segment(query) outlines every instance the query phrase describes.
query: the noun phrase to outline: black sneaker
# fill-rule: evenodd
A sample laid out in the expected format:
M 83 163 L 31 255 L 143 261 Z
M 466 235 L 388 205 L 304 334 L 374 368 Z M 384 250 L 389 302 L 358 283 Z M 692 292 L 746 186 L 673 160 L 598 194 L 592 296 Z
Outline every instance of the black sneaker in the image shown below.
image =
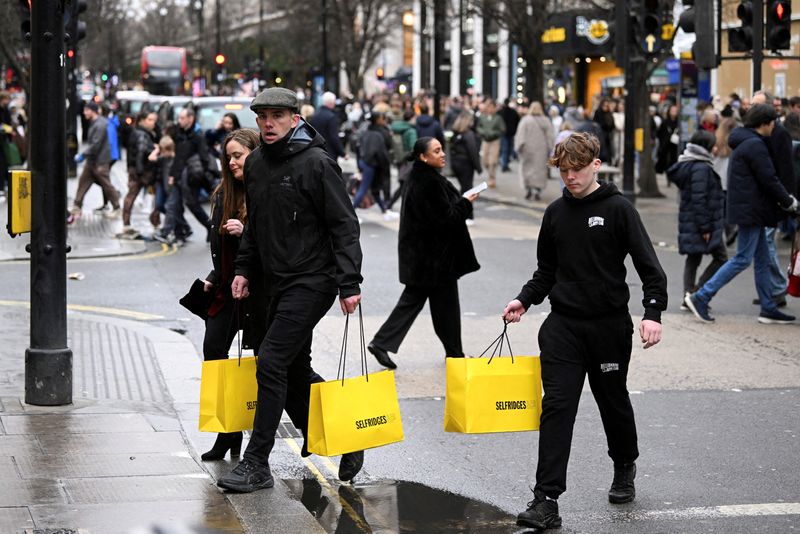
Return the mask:
M 274 479 L 268 466 L 263 466 L 250 461 L 244 458 L 229 474 L 220 478 L 217 482 L 218 486 L 227 490 L 242 493 L 249 493 L 261 489 L 273 487 L 274 483 Z
M 557 528 L 561 526 L 562 520 L 558 513 L 558 505 L 557 500 L 549 499 L 541 492 L 534 491 L 534 500 L 528 503 L 528 509 L 518 515 L 516 524 L 519 526 L 543 530 L 550 528 Z
M 383 366 L 389 369 L 396 369 L 397 366 L 390 357 L 387 351 L 370 343 L 368 347 L 369 352 L 373 354 L 379 363 Z
M 762 311 L 759 316 L 758 322 L 764 324 L 792 324 L 796 320 L 795 316 L 785 314 L 777 310 L 773 312 L 768 312 Z
M 773 301 L 778 308 L 786 307 L 787 303 L 786 299 L 785 294 L 781 294 L 783 295 L 776 296 L 772 298 Z M 760 300 L 757 296 L 752 302 L 753 305 L 760 305 Z
M 684 303 L 697 318 L 704 322 L 713 322 L 714 318 L 710 316 L 708 304 L 702 301 L 695 296 L 695 294 L 690 294 L 684 297 Z
M 349 453 L 342 455 L 339 466 L 338 476 L 341 481 L 351 481 L 356 476 L 363 466 L 364 458 L 364 451 L 357 451 L 355 452 Z
M 625 463 L 623 464 L 615 464 L 614 469 L 614 478 L 610 489 L 608 493 L 609 502 L 615 504 L 621 504 L 628 503 L 634 500 L 635 496 L 635 489 L 634 480 L 636 473 L 636 467 L 635 463 Z

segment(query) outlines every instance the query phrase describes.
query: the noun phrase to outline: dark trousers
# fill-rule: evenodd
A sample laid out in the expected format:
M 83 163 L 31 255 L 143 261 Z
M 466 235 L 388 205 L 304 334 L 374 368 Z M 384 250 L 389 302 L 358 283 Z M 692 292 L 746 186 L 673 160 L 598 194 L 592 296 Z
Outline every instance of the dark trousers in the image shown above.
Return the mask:
M 145 186 L 141 178 L 134 167 L 128 167 L 128 189 L 123 202 L 123 210 L 122 215 L 123 225 L 129 226 L 130 222 L 133 205 L 137 196 Z
M 371 343 L 389 352 L 396 353 L 414 321 L 424 306 L 426 301 L 430 301 L 430 309 L 435 333 L 444 346 L 446 356 L 453 357 L 464 357 L 461 340 L 460 317 L 460 309 L 457 280 L 453 280 L 436 286 L 406 286 L 391 314 L 372 339 Z
M 161 229 L 161 234 L 165 237 L 172 233 L 178 238 L 185 238 L 191 233 L 191 229 L 184 216 L 183 199 L 181 188 L 176 185 L 167 185 L 166 193 L 165 212 L 165 219 Z
M 461 194 L 473 187 L 475 170 L 472 165 L 461 161 L 456 160 L 451 163 L 451 168 L 457 180 L 458 180 Z M 472 213 L 469 216 L 470 219 L 474 218 Z
M 589 383 L 600 413 L 606 436 L 609 455 L 615 463 L 633 462 L 639 456 L 634 415 L 626 384 L 632 346 L 633 325 L 630 317 L 626 314 L 613 317 L 585 320 L 562 316 L 551 312 L 539 330 L 540 357 L 544 394 L 540 426 L 538 460 L 535 489 L 543 492 L 551 498 L 556 498 L 566 490 L 566 476 L 574 425 L 584 380 L 588 373 Z
M 688 254 L 685 261 L 683 277 L 684 292 L 694 292 L 706 283 L 728 259 L 727 252 L 724 244 L 710 251 L 710 255 L 712 256 L 712 260 L 704 271 L 699 280 L 696 281 L 696 274 L 704 254 Z
M 227 359 L 231 344 L 238 331 L 241 326 L 234 316 L 234 310 L 240 308 L 235 303 L 231 296 L 227 296 L 224 306 L 213 317 L 209 316 L 206 320 L 206 326 L 203 344 L 203 352 L 204 360 L 210 360 Z
M 322 382 L 322 378 L 311 368 L 311 350 L 313 329 L 330 308 L 335 299 L 335 295 L 322 293 L 303 287 L 293 287 L 272 298 L 269 311 L 267 332 L 258 352 L 257 372 L 258 394 L 253 431 L 243 458 L 265 466 L 275 442 L 275 437 L 284 409 L 303 436 L 307 435 L 310 388 L 311 383 Z
M 198 221 L 208 230 L 210 227 L 210 220 L 208 215 L 202 207 L 200 203 L 199 196 L 201 187 L 199 186 L 189 185 L 189 184 L 184 172 L 184 176 L 180 179 L 182 197 L 185 205 Z

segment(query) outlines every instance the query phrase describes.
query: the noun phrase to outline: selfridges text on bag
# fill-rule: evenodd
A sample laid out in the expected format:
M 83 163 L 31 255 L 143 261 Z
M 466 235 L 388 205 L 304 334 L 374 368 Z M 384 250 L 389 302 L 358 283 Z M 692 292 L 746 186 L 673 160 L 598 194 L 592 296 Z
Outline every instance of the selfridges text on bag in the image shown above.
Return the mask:
M 349 324 L 349 313 L 346 320 L 342 346 L 336 380 L 312 384 L 309 403 L 308 450 L 313 453 L 325 456 L 333 456 L 381 446 L 404 440 L 401 418 L 393 371 L 383 371 L 376 373 L 368 373 L 361 309 L 359 305 L 360 346 L 362 375 L 345 379 L 347 332 Z
M 542 391 L 540 362 L 538 356 L 521 356 L 499 357 L 504 341 L 508 343 L 506 322 L 502 334 L 477 358 L 446 358 L 446 393 L 444 423 L 445 432 L 482 433 L 538 430 L 541 413 Z M 482 357 L 493 348 L 490 358 Z

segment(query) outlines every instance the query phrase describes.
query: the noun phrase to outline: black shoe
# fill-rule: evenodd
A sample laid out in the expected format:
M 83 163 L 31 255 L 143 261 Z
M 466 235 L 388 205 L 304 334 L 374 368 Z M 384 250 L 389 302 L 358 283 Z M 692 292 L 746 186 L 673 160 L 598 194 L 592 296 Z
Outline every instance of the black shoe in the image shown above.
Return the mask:
M 356 452 L 349 453 L 342 455 L 339 466 L 338 476 L 341 481 L 351 481 L 356 476 L 363 466 L 364 458 L 364 451 L 358 451 Z
M 614 469 L 614 478 L 610 489 L 608 493 L 609 503 L 618 504 L 628 503 L 634 500 L 635 496 L 635 489 L 634 480 L 636 473 L 636 467 L 635 463 L 626 463 L 624 464 L 615 464 Z
M 369 352 L 373 354 L 379 363 L 383 366 L 389 369 L 396 369 L 397 365 L 393 362 L 389 355 L 387 351 L 370 343 L 368 347 Z
M 274 479 L 268 466 L 264 466 L 256 464 L 244 458 L 229 474 L 221 478 L 217 481 L 217 485 L 222 488 L 232 491 L 242 493 L 249 493 L 261 489 L 273 487 L 274 483 Z
M 557 528 L 561 526 L 562 520 L 558 513 L 558 507 L 557 500 L 547 499 L 543 493 L 535 491 L 533 501 L 529 502 L 527 510 L 518 515 L 516 524 L 519 526 L 533 528 L 542 530 L 550 528 Z
M 215 442 L 212 448 L 201 456 L 201 460 L 206 461 L 222 460 L 230 449 L 232 459 L 240 455 L 243 436 L 243 432 L 234 432 L 232 433 L 219 433 Z
M 525 200 L 529 200 L 532 198 L 533 194 L 533 192 L 531 188 L 527 188 L 526 194 L 525 196 Z

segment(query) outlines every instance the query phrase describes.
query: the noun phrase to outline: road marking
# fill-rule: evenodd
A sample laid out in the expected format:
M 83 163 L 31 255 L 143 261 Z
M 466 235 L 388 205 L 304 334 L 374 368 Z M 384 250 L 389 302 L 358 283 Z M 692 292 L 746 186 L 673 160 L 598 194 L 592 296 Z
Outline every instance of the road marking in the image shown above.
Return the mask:
M 92 306 L 76 304 L 68 304 L 67 309 L 73 311 L 77 311 L 118 316 L 143 321 L 151 321 L 164 319 L 164 316 L 129 310 L 114 308 L 96 306 Z M 0 306 L 15 306 L 30 309 L 30 302 L 26 301 L 0 300 Z
M 303 462 L 312 473 L 320 484 L 329 494 L 334 500 L 338 500 L 342 508 L 358 527 L 361 532 L 368 533 L 372 532 L 371 528 L 361 516 L 349 503 L 345 501 L 331 485 L 326 478 L 309 458 L 303 458 L 301 454 L 301 447 L 294 438 L 284 438 L 284 440 Z M 335 467 L 328 457 L 320 457 L 327 462 L 326 467 L 334 466 L 333 472 L 336 471 Z
M 96 257 L 88 258 L 75 258 L 73 259 L 67 258 L 68 262 L 103 262 L 122 261 L 145 260 L 170 256 L 176 253 L 179 248 L 177 245 L 169 245 L 161 243 L 161 250 L 140 254 L 129 254 L 117 256 Z
M 800 515 L 800 503 L 761 503 L 760 504 L 730 505 L 703 507 L 698 507 L 670 510 L 657 510 L 631 513 L 637 519 L 693 519 L 739 517 L 743 517 L 787 515 Z

